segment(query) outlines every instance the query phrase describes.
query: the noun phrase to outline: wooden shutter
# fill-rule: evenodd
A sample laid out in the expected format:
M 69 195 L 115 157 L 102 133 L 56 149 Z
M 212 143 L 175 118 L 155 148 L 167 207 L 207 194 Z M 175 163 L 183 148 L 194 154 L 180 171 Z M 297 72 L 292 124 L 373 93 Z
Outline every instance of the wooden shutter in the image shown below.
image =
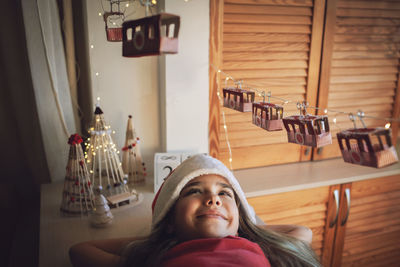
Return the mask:
M 294 192 L 289 192 L 258 197 L 250 198 L 248 200 L 250 204 L 254 208 L 256 213 L 262 220 L 271 225 L 288 224 L 293 224 L 307 226 L 312 230 L 313 236 L 312 247 L 318 256 L 321 257 L 323 248 L 324 238 L 324 228 L 328 210 L 327 209 L 328 198 L 330 187 L 321 187 L 319 188 L 307 189 Z
M 327 4 L 327 11 L 319 93 L 319 100 L 320 114 L 325 109 L 356 113 L 359 108 L 368 116 L 388 118 L 393 117 L 399 117 L 399 74 L 400 42 L 400 1 L 377 1 L 365 0 L 361 1 L 335 0 L 329 0 Z M 314 159 L 319 159 L 340 156 L 340 152 L 337 142 L 336 135 L 337 131 L 353 128 L 353 124 L 346 115 L 329 112 L 330 129 L 334 138 L 332 145 L 325 147 L 314 154 Z M 365 117 L 364 121 L 368 127 L 383 127 L 387 122 Z M 393 141 L 395 142 L 398 130 L 398 124 L 393 124 Z M 363 126 L 357 121 L 358 128 Z M 337 123 L 332 122 L 336 116 Z
M 210 63 L 216 67 L 210 69 L 210 115 L 209 134 L 210 154 L 220 159 L 227 164 L 229 157 L 229 152 L 224 131 L 221 111 L 225 112 L 229 141 L 232 149 L 233 159 L 233 168 L 237 169 L 300 161 L 305 160 L 310 160 L 311 153 L 305 154 L 305 149 L 298 145 L 288 143 L 286 131 L 268 132 L 251 124 L 251 113 L 244 113 L 221 107 L 217 97 L 216 69 L 220 69 L 237 80 L 243 80 L 245 85 L 265 91 L 271 91 L 272 95 L 293 101 L 284 106 L 284 116 L 297 114 L 296 101 L 307 100 L 312 107 L 316 105 L 322 37 L 325 1 L 318 1 L 306 0 L 302 1 L 246 0 L 233 0 L 219 1 L 211 1 L 211 14 Z M 220 75 L 220 84 L 219 89 L 222 96 L 225 75 Z M 272 103 L 282 104 L 281 100 L 271 99 Z M 261 101 L 262 97 L 257 96 L 255 101 Z M 232 82 L 227 84 L 232 87 Z

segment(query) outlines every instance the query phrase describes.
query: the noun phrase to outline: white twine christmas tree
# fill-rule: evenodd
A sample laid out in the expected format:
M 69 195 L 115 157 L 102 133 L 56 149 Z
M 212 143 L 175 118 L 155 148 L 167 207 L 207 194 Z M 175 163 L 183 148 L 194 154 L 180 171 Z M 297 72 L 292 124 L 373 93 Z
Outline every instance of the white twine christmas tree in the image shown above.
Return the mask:
M 127 125 L 125 145 L 122 149 L 122 164 L 123 170 L 128 179 L 128 183 L 133 185 L 137 184 L 145 183 L 146 171 L 145 163 L 143 162 L 140 147 L 140 140 L 136 133 L 132 120 L 132 116 L 129 114 Z
M 96 196 L 95 201 L 95 207 L 94 211 L 91 215 L 90 220 L 92 226 L 99 227 L 105 227 L 111 224 L 113 219 L 113 216 L 107 203 L 107 201 L 103 195 L 100 194 Z
M 89 169 L 91 181 L 94 189 L 98 191 L 110 200 L 109 197 L 129 193 L 129 189 L 124 179 L 124 175 L 116 146 L 111 137 L 111 127 L 105 123 L 103 112 L 97 104 L 95 111 L 95 117 L 92 126 L 89 131 L 90 135 L 86 149 L 86 161 Z
M 86 215 L 93 210 L 94 204 L 94 197 L 87 167 L 85 163 L 83 151 L 81 146 L 82 138 L 77 134 L 72 134 L 68 141 L 70 145 L 69 155 L 66 169 L 66 173 L 62 197 L 62 201 L 60 209 L 63 215 Z

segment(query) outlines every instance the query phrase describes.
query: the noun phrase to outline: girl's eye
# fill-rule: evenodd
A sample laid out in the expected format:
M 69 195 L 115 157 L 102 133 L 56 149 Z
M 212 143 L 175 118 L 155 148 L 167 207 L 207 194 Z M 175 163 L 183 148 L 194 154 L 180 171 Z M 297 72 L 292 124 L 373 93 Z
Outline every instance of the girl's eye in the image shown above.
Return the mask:
M 232 193 L 228 191 L 222 191 L 218 194 L 220 195 L 224 195 L 230 197 L 232 197 Z
M 201 190 L 196 188 L 192 188 L 186 192 L 185 195 L 186 196 L 194 194 L 201 193 Z

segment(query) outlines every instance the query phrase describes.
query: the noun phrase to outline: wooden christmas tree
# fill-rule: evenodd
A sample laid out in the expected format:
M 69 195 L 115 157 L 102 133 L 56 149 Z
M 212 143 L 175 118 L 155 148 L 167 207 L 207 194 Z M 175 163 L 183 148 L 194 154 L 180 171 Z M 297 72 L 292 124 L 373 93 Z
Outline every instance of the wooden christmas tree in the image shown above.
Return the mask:
M 117 204 L 124 201 L 128 201 L 132 196 L 124 178 L 124 174 L 121 164 L 116 146 L 111 136 L 111 127 L 105 123 L 103 112 L 97 104 L 95 111 L 95 115 L 93 125 L 89 131 L 90 135 L 89 142 L 87 145 L 87 164 L 89 169 L 91 181 L 95 190 L 97 190 L 106 197 L 110 204 Z
M 94 197 L 87 167 L 85 163 L 83 151 L 81 146 L 82 138 L 77 134 L 72 134 L 67 143 L 70 145 L 69 155 L 66 169 L 66 173 L 62 197 L 62 201 L 60 209 L 63 215 L 86 215 L 94 208 Z
M 123 153 L 122 158 L 122 164 L 124 173 L 127 175 L 128 182 L 130 185 L 144 183 L 146 175 L 146 169 L 145 164 L 142 160 L 141 152 L 140 147 L 140 140 L 138 136 L 137 138 L 136 132 L 134 128 L 131 115 L 129 115 L 127 126 L 125 146 L 122 149 Z

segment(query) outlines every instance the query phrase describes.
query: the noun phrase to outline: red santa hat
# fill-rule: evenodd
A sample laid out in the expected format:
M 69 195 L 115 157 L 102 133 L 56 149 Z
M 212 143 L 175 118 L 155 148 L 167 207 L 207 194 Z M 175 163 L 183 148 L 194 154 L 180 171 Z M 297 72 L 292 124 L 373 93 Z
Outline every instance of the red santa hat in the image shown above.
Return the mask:
M 219 175 L 227 179 L 239 199 L 241 204 L 250 220 L 254 223 L 256 223 L 256 219 L 254 210 L 248 203 L 239 183 L 230 170 L 221 162 L 213 157 L 202 154 L 197 154 L 184 161 L 168 176 L 158 191 L 153 201 L 152 206 L 153 213 L 152 222 L 152 229 L 163 219 L 179 197 L 181 191 L 187 183 L 198 176 L 212 174 Z

